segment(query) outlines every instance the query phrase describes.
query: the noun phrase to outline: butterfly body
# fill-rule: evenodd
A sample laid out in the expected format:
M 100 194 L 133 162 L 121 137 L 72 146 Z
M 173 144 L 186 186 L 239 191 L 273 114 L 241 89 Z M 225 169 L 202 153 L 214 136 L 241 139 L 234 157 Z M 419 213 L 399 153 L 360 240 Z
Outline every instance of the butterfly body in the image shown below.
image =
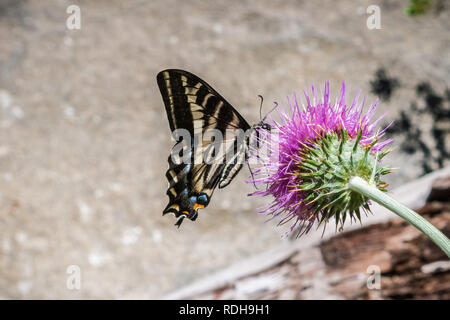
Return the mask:
M 169 165 L 166 175 L 169 182 L 167 193 L 169 197 L 169 202 L 162 214 L 173 212 L 178 219 L 176 226 L 180 225 L 184 218 L 195 221 L 198 216 L 198 209 L 208 206 L 215 188 L 225 188 L 239 172 L 247 157 L 249 138 L 248 133 L 244 138 L 240 135 L 228 134 L 232 132 L 249 132 L 252 128 L 240 114 L 219 94 L 209 85 L 198 77 L 186 71 L 174 69 L 167 69 L 157 74 L 157 81 L 165 106 L 170 128 L 173 132 L 179 132 L 189 135 L 182 140 L 180 135 L 174 134 L 174 138 L 180 143 L 185 143 L 179 150 L 174 147 L 168 159 Z M 212 150 L 212 141 L 204 138 L 209 130 L 214 130 L 224 137 L 223 141 L 231 145 L 224 154 L 217 156 Z M 182 150 L 184 161 L 178 161 L 174 155 Z

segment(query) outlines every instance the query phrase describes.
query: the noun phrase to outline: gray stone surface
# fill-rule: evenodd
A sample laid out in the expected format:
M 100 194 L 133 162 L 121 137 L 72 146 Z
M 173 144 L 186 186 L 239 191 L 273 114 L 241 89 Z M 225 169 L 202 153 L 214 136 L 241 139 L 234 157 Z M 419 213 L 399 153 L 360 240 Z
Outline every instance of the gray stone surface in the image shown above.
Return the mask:
M 177 231 L 172 217 L 162 217 L 161 212 L 166 203 L 166 158 L 171 144 L 166 116 L 155 80 L 156 72 L 168 67 L 187 69 L 204 78 L 220 92 L 251 122 L 258 121 L 258 94 L 264 94 L 267 110 L 274 100 L 283 102 L 286 96 L 307 86 L 330 80 L 333 93 L 337 93 L 342 79 L 351 85 L 352 95 L 358 87 L 366 93 L 368 103 L 376 99 L 369 92 L 369 82 L 379 65 L 387 66 L 390 73 L 401 77 L 402 85 L 390 102 L 381 104 L 379 114 L 389 111 L 388 119 L 395 119 L 397 112 L 408 108 L 418 81 L 427 80 L 440 88 L 447 86 L 450 72 L 449 45 L 449 10 L 436 17 L 431 14 L 413 20 L 403 14 L 403 3 L 399 1 L 244 1 L 25 1 L 4 0 L 0 7 L 0 298 L 157 298 L 213 271 L 278 245 L 284 229 L 275 227 L 254 212 L 265 200 L 244 197 L 253 187 L 245 184 L 246 168 L 228 188 L 216 193 L 211 204 L 195 223 L 186 223 Z M 390 181 L 395 186 L 418 176 L 417 158 L 404 156 L 395 150 L 385 162 L 400 169 Z M 370 3 L 381 6 L 382 30 L 367 30 L 365 10 Z M 68 30 L 66 9 L 72 3 L 81 7 L 82 30 Z M 66 270 L 72 264 L 81 268 L 81 290 L 68 290 Z

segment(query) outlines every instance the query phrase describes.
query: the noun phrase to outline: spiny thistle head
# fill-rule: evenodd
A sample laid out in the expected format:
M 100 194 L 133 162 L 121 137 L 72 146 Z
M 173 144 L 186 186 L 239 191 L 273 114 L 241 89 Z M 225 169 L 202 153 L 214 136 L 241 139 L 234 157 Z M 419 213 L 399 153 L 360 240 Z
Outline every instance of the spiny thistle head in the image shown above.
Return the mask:
M 369 211 L 368 198 L 348 189 L 348 182 L 352 177 L 359 176 L 385 192 L 386 183 L 380 179 L 391 170 L 380 166 L 380 160 L 389 152 L 381 150 L 392 140 L 380 141 L 385 129 L 381 131 L 375 131 L 376 126 L 383 116 L 372 122 L 373 116 L 376 110 L 377 101 L 363 114 L 364 99 L 359 105 L 359 94 L 355 96 L 351 107 L 345 104 L 345 83 L 342 84 L 340 97 L 331 105 L 329 98 L 329 85 L 327 81 L 320 103 L 318 100 L 316 87 L 312 87 L 312 98 L 305 92 L 306 105 L 301 108 L 295 95 L 288 102 L 286 107 L 277 106 L 278 120 L 272 118 L 266 122 L 279 134 L 274 140 L 274 133 L 259 128 L 260 142 L 270 149 L 269 156 L 262 156 L 256 149 L 250 156 L 255 157 L 260 165 L 255 172 L 255 177 L 248 182 L 265 186 L 264 190 L 255 192 L 250 195 L 273 196 L 273 201 L 261 213 L 270 214 L 272 218 L 282 216 L 280 224 L 293 220 L 290 232 L 300 224 L 299 235 L 310 230 L 314 222 L 325 223 L 334 216 L 337 228 L 339 222 L 343 225 L 347 218 L 354 220 L 361 220 L 361 211 Z M 278 155 L 274 160 L 273 154 Z

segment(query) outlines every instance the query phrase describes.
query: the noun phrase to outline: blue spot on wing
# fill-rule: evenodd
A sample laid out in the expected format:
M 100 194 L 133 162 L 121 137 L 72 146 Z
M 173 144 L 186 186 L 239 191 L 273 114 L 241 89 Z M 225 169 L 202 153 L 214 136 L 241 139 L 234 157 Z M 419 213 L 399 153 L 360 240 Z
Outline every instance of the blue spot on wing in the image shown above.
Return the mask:
M 197 200 L 199 204 L 206 205 L 208 202 L 208 196 L 204 194 L 201 195 L 197 197 L 199 198 Z

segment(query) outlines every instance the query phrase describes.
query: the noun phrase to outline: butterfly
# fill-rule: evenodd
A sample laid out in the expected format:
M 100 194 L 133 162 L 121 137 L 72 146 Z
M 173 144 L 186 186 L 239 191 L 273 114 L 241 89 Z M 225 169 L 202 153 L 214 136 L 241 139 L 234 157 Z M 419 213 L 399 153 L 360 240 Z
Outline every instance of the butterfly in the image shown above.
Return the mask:
M 174 69 L 160 71 L 157 76 L 157 81 L 165 106 L 170 128 L 172 132 L 180 129 L 189 134 L 191 140 L 181 148 L 189 161 L 174 161 L 172 154 L 168 157 L 169 167 L 166 174 L 169 184 L 167 192 L 170 201 L 163 212 L 163 216 L 172 211 L 178 219 L 175 225 L 179 227 L 185 218 L 195 221 L 198 216 L 198 209 L 207 207 L 216 187 L 220 189 L 226 187 L 238 173 L 248 156 L 249 144 L 249 135 L 245 136 L 244 143 L 238 143 L 239 135 L 226 136 L 227 130 L 234 130 L 238 129 L 245 133 L 260 128 L 271 130 L 269 125 L 263 121 L 251 127 L 244 118 L 218 93 L 207 83 L 195 75 L 186 71 Z M 231 159 L 223 154 L 217 159 L 211 163 L 207 161 L 193 161 L 196 155 L 195 146 L 195 138 L 196 132 L 204 133 L 210 129 L 218 130 L 227 137 L 222 142 L 231 146 L 233 153 Z M 202 141 L 202 147 L 199 152 L 207 153 L 212 141 Z M 175 136 L 176 140 L 180 138 Z

